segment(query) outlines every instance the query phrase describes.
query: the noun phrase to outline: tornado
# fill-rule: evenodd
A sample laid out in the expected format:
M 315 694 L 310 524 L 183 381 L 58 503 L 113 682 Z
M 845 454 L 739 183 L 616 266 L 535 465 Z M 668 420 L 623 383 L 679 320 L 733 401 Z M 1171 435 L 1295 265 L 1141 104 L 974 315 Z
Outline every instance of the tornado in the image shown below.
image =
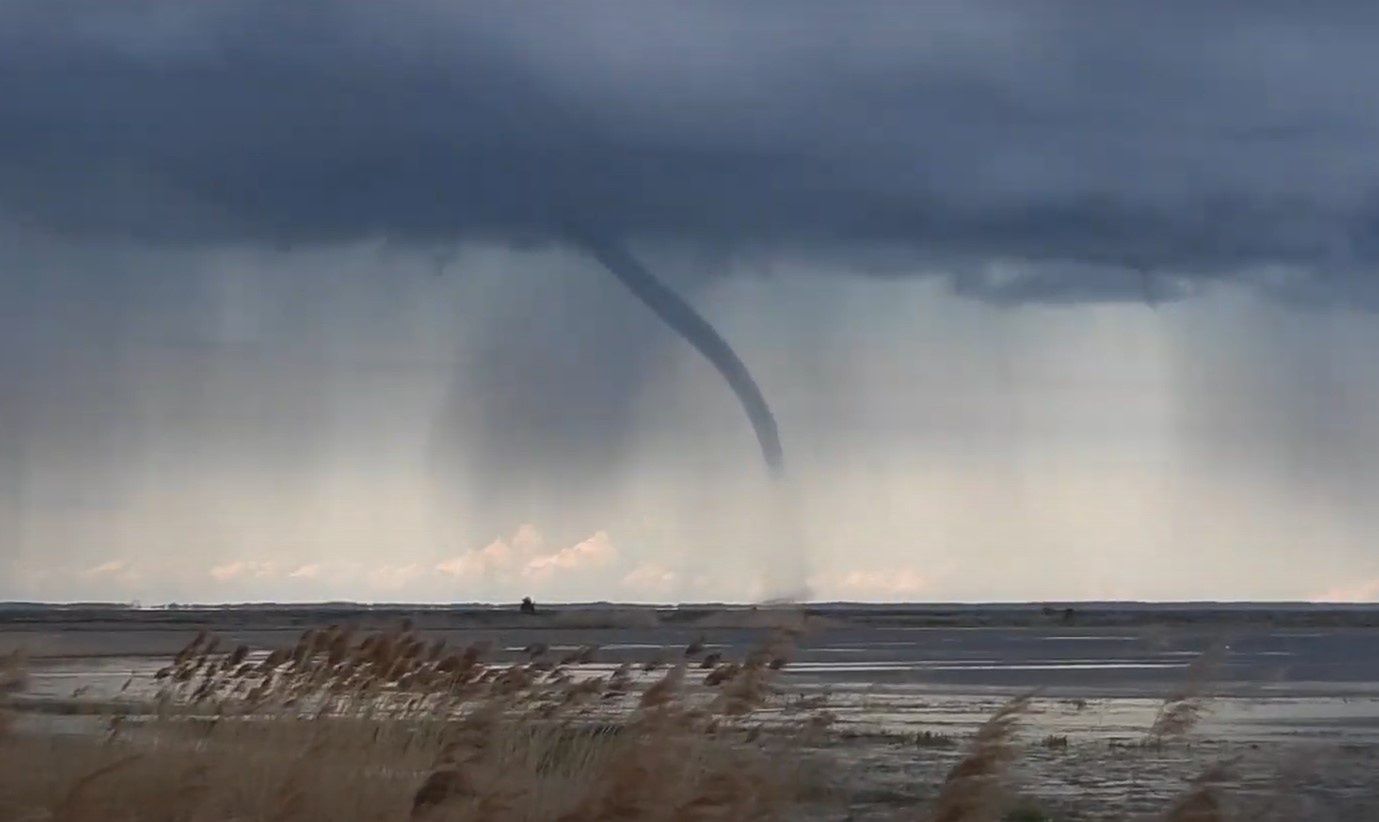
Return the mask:
M 783 452 L 775 419 L 761 391 L 742 360 L 716 330 L 683 299 L 658 279 L 619 242 L 580 228 L 572 228 L 571 233 L 576 242 L 584 248 L 638 299 L 712 364 L 734 393 L 753 427 L 764 461 L 773 476 L 782 476 L 784 467 Z

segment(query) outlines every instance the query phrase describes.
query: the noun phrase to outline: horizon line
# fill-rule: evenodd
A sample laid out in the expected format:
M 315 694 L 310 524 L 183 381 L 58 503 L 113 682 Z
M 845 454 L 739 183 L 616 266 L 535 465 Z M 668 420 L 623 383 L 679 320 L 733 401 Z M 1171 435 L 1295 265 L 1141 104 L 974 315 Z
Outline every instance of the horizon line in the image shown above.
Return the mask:
M 650 609 L 699 608 L 781 609 L 796 607 L 826 607 L 831 606 L 878 607 L 969 608 L 994 607 L 1014 608 L 1135 606 L 1162 607 L 1186 606 L 1335 607 L 1379 607 L 1379 601 L 1261 600 L 1236 599 L 1208 600 L 1201 599 L 1181 600 L 1128 599 L 1124 600 L 1048 600 L 818 600 L 754 602 L 720 601 L 691 601 L 673 602 L 600 600 L 554 601 L 537 603 L 538 607 L 554 609 L 563 608 L 617 607 Z M 402 601 L 324 600 L 167 601 L 146 604 L 138 601 L 74 600 L 16 600 L 0 600 L 0 608 L 29 607 L 99 607 L 135 610 L 168 610 L 218 608 L 285 607 L 297 608 L 330 607 L 440 609 L 475 608 L 494 609 L 519 607 L 521 601 Z

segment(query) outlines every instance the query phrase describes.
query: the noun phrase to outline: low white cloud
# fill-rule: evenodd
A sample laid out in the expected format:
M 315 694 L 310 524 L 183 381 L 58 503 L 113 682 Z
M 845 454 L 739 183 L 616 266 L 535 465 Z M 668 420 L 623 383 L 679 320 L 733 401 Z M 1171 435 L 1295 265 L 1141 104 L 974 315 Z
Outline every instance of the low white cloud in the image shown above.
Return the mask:
M 447 559 L 437 564 L 435 570 L 455 577 L 486 577 L 510 569 L 517 564 L 517 553 L 509 543 L 499 539 L 492 542 L 483 548 Z
M 89 576 L 100 576 L 117 574 L 126 570 L 128 563 L 124 560 L 112 560 L 91 567 L 85 570 L 85 574 Z
M 519 554 L 537 554 L 544 548 L 545 542 L 544 534 L 533 524 L 525 522 L 518 527 L 510 541 L 512 548 Z
M 117 559 L 104 562 L 86 569 L 81 573 L 87 577 L 111 580 L 117 580 L 121 582 L 134 582 L 141 579 L 142 575 L 129 561 L 122 559 Z
M 894 600 L 921 594 L 931 586 L 928 578 L 909 568 L 895 568 L 879 570 L 852 570 L 837 574 L 817 576 L 810 580 L 811 587 L 823 597 L 878 599 Z
M 298 566 L 287 574 L 288 578 L 297 579 L 313 580 L 320 577 L 323 571 L 322 565 L 318 563 L 310 563 Z
M 423 574 L 423 567 L 415 563 L 398 565 L 386 565 L 375 567 L 368 572 L 368 582 L 373 588 L 389 591 L 397 591 L 405 587 Z
M 272 561 L 256 561 L 238 560 L 211 567 L 209 574 L 218 581 L 225 582 L 237 579 L 263 579 L 276 576 L 277 572 L 277 564 Z
M 509 539 L 498 538 L 482 548 L 474 550 L 446 559 L 435 565 L 435 571 L 455 577 L 476 578 L 508 577 L 528 562 L 540 556 L 545 544 L 544 536 L 534 524 L 526 523 L 520 525 Z
M 605 567 L 615 562 L 619 555 L 607 532 L 601 530 L 575 545 L 547 552 L 545 536 L 533 524 L 523 524 L 507 539 L 496 539 L 484 547 L 445 559 L 434 565 L 434 570 L 445 575 L 471 580 L 528 581 L 545 579 L 560 571 Z
M 1371 602 L 1379 601 L 1379 578 L 1375 578 L 1342 584 L 1309 598 L 1313 601 L 1328 603 L 1348 603 Z
M 677 575 L 672 571 L 655 563 L 648 562 L 638 566 L 623 576 L 622 581 L 623 586 L 638 594 L 654 595 L 658 596 L 667 594 L 673 587 L 677 579 Z
M 606 531 L 600 530 L 586 539 L 572 546 L 548 555 L 537 556 L 526 563 L 522 571 L 523 576 L 530 578 L 544 578 L 558 571 L 569 571 L 606 566 L 615 561 L 617 557 L 617 551 Z

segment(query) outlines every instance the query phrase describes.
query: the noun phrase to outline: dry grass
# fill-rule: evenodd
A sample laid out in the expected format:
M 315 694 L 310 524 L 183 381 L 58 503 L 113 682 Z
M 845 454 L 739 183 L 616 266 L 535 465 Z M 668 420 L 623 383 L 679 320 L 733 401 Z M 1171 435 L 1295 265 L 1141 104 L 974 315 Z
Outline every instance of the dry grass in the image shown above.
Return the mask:
M 1147 735 L 1146 742 L 1155 745 L 1161 745 L 1168 741 L 1186 736 L 1199 721 L 1206 704 L 1206 688 L 1221 666 L 1225 650 L 1219 644 L 1211 647 L 1198 656 L 1188 668 L 1186 677 L 1180 687 L 1167 697 L 1160 707 Z
M 933 822 L 983 822 L 1000 819 L 1010 807 L 1012 797 L 1006 777 L 1009 764 L 1016 758 L 1014 735 L 1018 722 L 1029 710 L 1032 694 L 1011 699 L 980 727 L 966 755 L 952 768 L 940 789 L 930 817 Z
M 0 697 L 12 692 L 22 690 L 27 681 L 27 676 L 24 656 L 19 650 L 0 655 Z M 10 732 L 13 721 L 12 715 L 4 705 L 0 703 L 0 738 L 5 737 Z
M 1224 789 L 1226 785 L 1233 781 L 1233 777 L 1226 763 L 1217 763 L 1207 769 L 1192 782 L 1190 788 L 1171 805 L 1165 816 L 1166 822 L 1226 822 L 1237 817 L 1228 811 L 1228 804 Z
M 630 665 L 598 677 L 577 670 L 597 653 L 591 647 L 555 657 L 545 648 L 531 648 L 524 662 L 492 664 L 483 646 L 454 649 L 423 641 L 407 626 L 362 637 L 339 625 L 305 632 L 294 646 L 262 655 L 201 633 L 156 675 L 162 684 L 154 717 L 112 725 L 105 737 L 11 735 L 0 746 L 0 820 L 119 820 L 491 820 L 712 819 L 783 818 L 801 790 L 800 758 L 779 756 L 775 749 L 810 726 L 805 721 L 764 741 L 750 715 L 772 698 L 770 680 L 784 651 L 778 637 L 707 687 L 699 678 L 688 692 L 687 665 L 673 667 L 652 682 L 638 682 Z M 9 682 L 23 683 L 19 661 Z
M 21 650 L 15 650 L 8 653 L 0 654 L 0 694 L 20 690 L 27 684 L 27 673 L 26 658 Z
M 306 631 L 292 647 L 269 652 L 224 646 L 212 635 L 200 634 L 157 674 L 161 687 L 152 715 L 125 721 L 112 716 L 105 734 L 55 735 L 7 733 L 0 713 L 0 820 L 19 822 L 287 822 L 324 819 L 390 822 L 672 820 L 796 819 L 839 798 L 829 793 L 812 743 L 834 720 L 821 699 L 782 700 L 776 674 L 788 665 L 804 624 L 786 621 L 770 629 L 761 645 L 740 659 L 710 658 L 696 640 L 671 665 L 625 664 L 597 677 L 582 667 L 598 657 L 592 646 L 557 653 L 536 642 L 515 662 L 495 663 L 484 644 L 455 648 L 424 640 L 408 625 L 364 635 L 341 625 Z M 1051 819 L 1017 793 L 1010 773 L 1022 750 L 1016 731 L 1031 709 L 1032 695 L 1005 704 L 976 732 L 931 799 L 897 815 L 944 822 Z M 1187 732 L 1200 713 L 1203 684 L 1218 661 L 1206 654 L 1190 670 L 1188 681 L 1161 709 L 1147 737 L 1162 746 Z M 1233 818 L 1224 767 L 1204 772 L 1163 814 L 1171 822 L 1222 822 Z M 24 658 L 14 653 L 0 658 L 0 697 L 26 685 Z M 920 734 L 917 748 L 953 747 L 959 742 L 941 734 Z M 1029 744 L 1066 749 L 1068 738 L 1049 736 Z

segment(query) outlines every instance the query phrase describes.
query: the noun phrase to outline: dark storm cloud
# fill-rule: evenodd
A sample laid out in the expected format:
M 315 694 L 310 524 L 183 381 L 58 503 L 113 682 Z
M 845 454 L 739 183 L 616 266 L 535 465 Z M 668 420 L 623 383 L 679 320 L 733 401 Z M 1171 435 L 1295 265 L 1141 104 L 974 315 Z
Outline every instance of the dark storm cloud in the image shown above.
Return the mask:
M 11 2 L 0 11 L 0 208 L 13 218 L 73 232 L 111 232 L 158 242 L 244 241 L 289 244 L 382 235 L 406 242 L 478 237 L 545 242 L 572 216 L 621 238 L 669 239 L 722 248 L 786 248 L 842 254 L 875 246 L 904 249 L 912 271 L 944 264 L 962 292 L 995 300 L 1170 299 L 1191 293 L 1199 280 L 1282 266 L 1318 279 L 1279 292 L 1366 295 L 1363 276 L 1379 256 L 1379 200 L 1375 195 L 1379 13 L 1370 4 L 1104 4 L 1037 2 L 927 4 L 570 2 L 566 3 L 244 2 Z

